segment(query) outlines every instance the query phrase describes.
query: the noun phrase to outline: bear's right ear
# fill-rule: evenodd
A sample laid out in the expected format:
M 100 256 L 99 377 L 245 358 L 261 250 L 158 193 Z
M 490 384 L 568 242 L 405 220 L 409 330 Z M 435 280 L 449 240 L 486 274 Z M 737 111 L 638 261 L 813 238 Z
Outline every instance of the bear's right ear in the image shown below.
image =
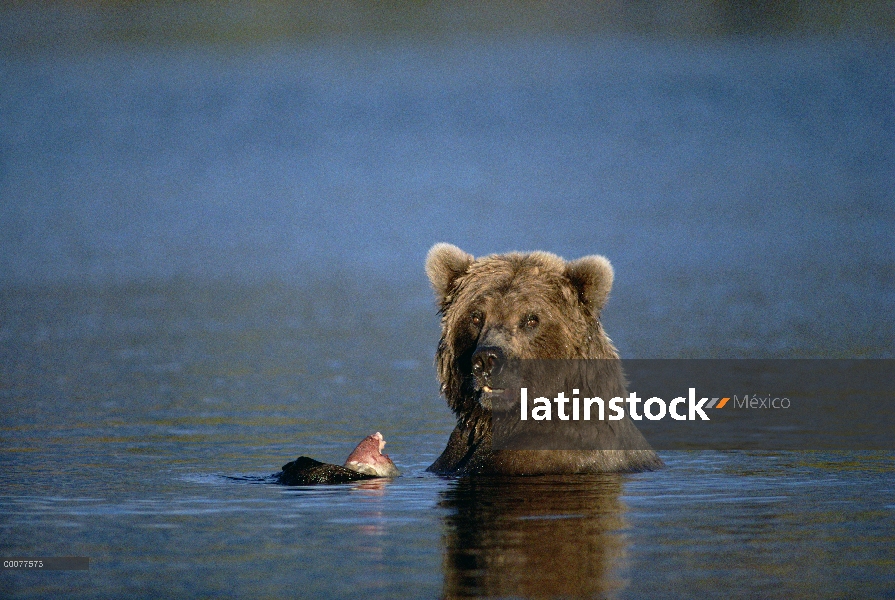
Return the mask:
M 444 243 L 437 243 L 429 250 L 425 264 L 426 272 L 435 292 L 439 304 L 443 304 L 447 297 L 455 280 L 466 272 L 474 260 L 473 256 L 450 244 Z

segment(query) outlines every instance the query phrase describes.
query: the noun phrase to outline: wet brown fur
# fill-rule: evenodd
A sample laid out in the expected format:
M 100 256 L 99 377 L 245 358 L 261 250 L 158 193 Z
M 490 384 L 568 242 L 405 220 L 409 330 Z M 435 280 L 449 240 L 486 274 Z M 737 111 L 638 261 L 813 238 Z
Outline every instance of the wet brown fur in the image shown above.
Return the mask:
M 450 244 L 437 244 L 428 252 L 426 270 L 435 292 L 441 316 L 442 335 L 436 355 L 437 372 L 447 403 L 458 419 L 444 453 L 428 470 L 448 474 L 477 473 L 517 474 L 634 471 L 661 467 L 661 460 L 650 450 L 552 451 L 491 451 L 491 411 L 480 404 L 471 371 L 472 355 L 480 344 L 500 346 L 508 358 L 527 359 L 599 359 L 618 358 L 617 350 L 602 328 L 600 316 L 613 282 L 613 269 L 603 256 L 590 256 L 568 262 L 550 253 L 540 252 L 493 255 L 477 259 Z M 614 395 L 624 395 L 624 381 L 619 370 Z M 530 331 L 525 325 L 531 314 L 538 318 L 538 325 Z M 471 318 L 474 312 L 484 317 L 481 326 L 473 326 Z

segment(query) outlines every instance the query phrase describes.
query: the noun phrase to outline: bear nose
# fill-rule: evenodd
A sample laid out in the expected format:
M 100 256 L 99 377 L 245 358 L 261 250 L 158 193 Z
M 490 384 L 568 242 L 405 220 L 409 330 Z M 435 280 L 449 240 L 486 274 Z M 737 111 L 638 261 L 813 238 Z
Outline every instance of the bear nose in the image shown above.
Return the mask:
M 480 377 L 487 377 L 496 374 L 499 370 L 504 358 L 503 352 L 497 346 L 485 346 L 477 349 L 472 358 L 472 365 L 473 375 Z

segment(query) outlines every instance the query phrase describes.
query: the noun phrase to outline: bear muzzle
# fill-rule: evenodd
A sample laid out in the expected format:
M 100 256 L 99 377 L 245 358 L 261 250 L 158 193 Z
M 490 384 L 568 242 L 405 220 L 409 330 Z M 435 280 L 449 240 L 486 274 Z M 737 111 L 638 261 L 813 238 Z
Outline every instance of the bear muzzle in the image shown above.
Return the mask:
M 492 409 L 492 399 L 496 396 L 502 396 L 505 392 L 505 386 L 501 384 L 501 377 L 506 360 L 503 350 L 497 346 L 479 346 L 472 356 L 472 371 L 479 402 L 486 409 Z

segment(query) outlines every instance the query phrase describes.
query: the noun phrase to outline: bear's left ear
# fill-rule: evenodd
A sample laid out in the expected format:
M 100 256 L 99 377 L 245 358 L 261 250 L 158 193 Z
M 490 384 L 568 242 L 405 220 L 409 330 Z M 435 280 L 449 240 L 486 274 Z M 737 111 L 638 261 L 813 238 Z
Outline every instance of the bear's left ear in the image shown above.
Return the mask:
M 444 304 L 454 282 L 457 278 L 465 273 L 474 260 L 473 256 L 450 244 L 444 243 L 437 243 L 429 250 L 425 265 L 427 275 L 433 287 L 439 304 Z
M 566 275 L 578 292 L 579 301 L 592 309 L 595 313 L 599 313 L 605 305 L 612 287 L 614 276 L 614 271 L 608 259 L 599 255 L 590 255 L 567 263 L 565 269 Z

